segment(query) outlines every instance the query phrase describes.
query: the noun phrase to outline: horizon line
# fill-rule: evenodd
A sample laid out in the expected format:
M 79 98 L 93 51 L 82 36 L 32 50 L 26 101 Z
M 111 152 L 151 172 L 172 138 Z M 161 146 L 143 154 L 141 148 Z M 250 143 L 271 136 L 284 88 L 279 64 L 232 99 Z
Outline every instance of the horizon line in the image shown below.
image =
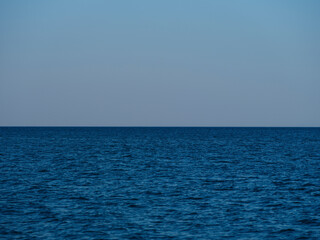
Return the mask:
M 21 127 L 47 128 L 52 127 L 52 128 L 57 127 L 70 128 L 74 127 L 75 128 L 320 128 L 320 126 L 219 126 L 209 125 L 205 126 L 191 125 L 180 126 L 178 125 L 158 126 L 154 125 L 150 126 L 136 125 L 121 125 L 117 126 L 107 125 L 99 125 L 95 126 L 91 125 L 43 125 L 10 125 L 4 126 L 6 125 L 0 125 L 0 128 Z

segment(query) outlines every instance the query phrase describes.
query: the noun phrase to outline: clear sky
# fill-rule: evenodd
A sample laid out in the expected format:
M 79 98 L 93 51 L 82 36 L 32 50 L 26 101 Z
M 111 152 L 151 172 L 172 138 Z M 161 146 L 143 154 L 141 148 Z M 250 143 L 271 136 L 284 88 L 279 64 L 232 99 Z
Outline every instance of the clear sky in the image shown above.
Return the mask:
M 80 0 L 29 1 L 1 0 L 0 5 L 0 125 L 43 126 L 235 126 L 320 126 L 320 0 L 219 0 L 157 0 L 112 0 L 108 1 Z

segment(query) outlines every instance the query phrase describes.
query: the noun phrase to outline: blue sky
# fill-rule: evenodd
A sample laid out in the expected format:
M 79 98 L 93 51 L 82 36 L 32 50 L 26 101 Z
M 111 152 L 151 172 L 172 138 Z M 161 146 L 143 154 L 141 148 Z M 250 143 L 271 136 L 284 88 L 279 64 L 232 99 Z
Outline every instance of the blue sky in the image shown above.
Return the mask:
M 155 1 L 145 0 L 84 1 L 80 0 L 30 1 L 3 0 L 0 4 L 0 126 L 7 126 L 290 126 L 320 126 L 320 1 L 272 0 L 215 1 L 211 0 L 188 1 L 168 0 Z

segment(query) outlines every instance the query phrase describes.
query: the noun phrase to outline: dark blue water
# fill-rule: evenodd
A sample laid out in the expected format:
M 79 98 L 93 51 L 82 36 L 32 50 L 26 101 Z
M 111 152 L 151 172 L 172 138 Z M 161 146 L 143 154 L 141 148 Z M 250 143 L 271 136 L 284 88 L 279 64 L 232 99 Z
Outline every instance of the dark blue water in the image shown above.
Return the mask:
M 220 239 L 320 239 L 320 128 L 0 128 L 0 238 L 7 239 Z

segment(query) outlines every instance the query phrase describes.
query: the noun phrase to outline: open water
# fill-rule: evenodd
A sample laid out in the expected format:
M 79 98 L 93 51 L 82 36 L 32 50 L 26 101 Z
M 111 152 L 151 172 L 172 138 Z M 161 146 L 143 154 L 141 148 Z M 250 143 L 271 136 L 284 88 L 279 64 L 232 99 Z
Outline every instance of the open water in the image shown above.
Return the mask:
M 320 239 L 320 128 L 31 128 L 0 128 L 0 239 L 6 239 Z

